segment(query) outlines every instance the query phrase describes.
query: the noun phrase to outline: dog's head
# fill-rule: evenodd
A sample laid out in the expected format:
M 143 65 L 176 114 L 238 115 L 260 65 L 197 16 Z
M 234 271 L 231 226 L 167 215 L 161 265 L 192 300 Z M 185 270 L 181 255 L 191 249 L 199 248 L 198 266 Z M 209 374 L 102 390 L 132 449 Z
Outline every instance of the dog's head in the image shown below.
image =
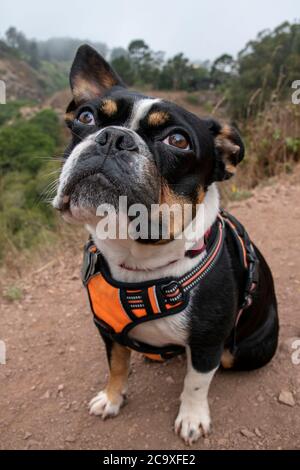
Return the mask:
M 71 69 L 70 80 L 73 98 L 67 109 L 66 122 L 71 131 L 72 139 L 65 152 L 65 162 L 62 169 L 54 205 L 68 220 L 72 219 L 83 222 L 88 222 L 95 217 L 97 207 L 104 202 L 117 207 L 119 202 L 119 196 L 127 196 L 129 205 L 138 203 L 146 205 L 167 203 L 198 204 L 202 202 L 208 187 L 214 182 L 227 179 L 234 173 L 237 165 L 242 159 L 244 154 L 244 147 L 238 132 L 230 126 L 222 126 L 213 119 L 202 119 L 171 102 L 159 99 L 155 99 L 127 89 L 122 81 L 105 60 L 93 49 L 86 44 L 79 48 Z

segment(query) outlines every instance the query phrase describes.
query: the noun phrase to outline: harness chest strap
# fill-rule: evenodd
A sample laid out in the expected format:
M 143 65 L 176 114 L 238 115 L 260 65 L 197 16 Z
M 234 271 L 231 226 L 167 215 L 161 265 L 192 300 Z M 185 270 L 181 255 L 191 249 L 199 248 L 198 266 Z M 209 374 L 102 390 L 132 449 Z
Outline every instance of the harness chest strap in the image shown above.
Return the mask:
M 101 332 L 112 337 L 116 341 L 124 345 L 141 352 L 151 354 L 166 354 L 182 352 L 183 348 L 179 346 L 157 348 L 131 339 L 128 335 L 131 329 L 143 322 L 179 313 L 188 305 L 189 293 L 214 267 L 222 251 L 225 237 L 225 218 L 224 213 L 218 217 L 216 225 L 216 235 L 210 248 L 201 262 L 193 269 L 182 277 L 175 279 L 165 279 L 133 284 L 118 282 L 111 278 L 107 263 L 91 240 L 86 246 L 83 270 L 83 281 L 87 288 L 91 308 L 94 314 L 94 320 Z M 236 230 L 236 237 L 241 240 L 241 250 L 245 253 L 244 261 L 248 268 L 248 250 L 243 244 L 241 235 Z

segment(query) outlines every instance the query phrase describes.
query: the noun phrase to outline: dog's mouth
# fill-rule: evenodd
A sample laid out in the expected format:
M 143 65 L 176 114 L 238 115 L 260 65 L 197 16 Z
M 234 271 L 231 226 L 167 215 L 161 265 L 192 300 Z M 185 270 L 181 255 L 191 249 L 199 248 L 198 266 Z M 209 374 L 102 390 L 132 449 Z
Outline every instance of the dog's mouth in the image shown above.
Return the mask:
M 87 174 L 85 173 L 72 178 L 67 184 L 64 188 L 62 192 L 54 198 L 53 203 L 54 208 L 63 214 L 68 213 L 72 214 L 72 208 L 79 205 L 80 196 L 84 197 L 84 190 L 86 185 L 90 186 L 95 185 L 95 194 L 96 192 L 97 186 L 101 186 L 101 189 L 107 189 L 112 188 L 113 184 L 106 175 L 99 171 L 95 171 Z M 97 205 L 93 206 L 92 199 L 91 197 L 86 199 L 87 205 L 96 210 Z

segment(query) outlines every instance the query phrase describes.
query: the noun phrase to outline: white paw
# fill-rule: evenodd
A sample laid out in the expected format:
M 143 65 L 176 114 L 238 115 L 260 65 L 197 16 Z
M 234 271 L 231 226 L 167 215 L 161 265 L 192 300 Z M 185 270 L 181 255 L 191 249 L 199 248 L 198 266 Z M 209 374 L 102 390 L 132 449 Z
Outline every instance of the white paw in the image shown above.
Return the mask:
M 89 413 L 92 415 L 100 416 L 104 419 L 118 415 L 121 407 L 124 401 L 124 398 L 121 394 L 116 401 L 112 402 L 108 399 L 107 393 L 105 391 L 101 391 L 90 401 L 89 406 Z
M 187 406 L 182 404 L 179 411 L 178 415 L 175 421 L 175 430 L 176 434 L 182 438 L 186 444 L 190 445 L 197 441 L 202 434 L 204 437 L 208 435 L 210 431 L 210 422 L 211 424 L 209 408 L 207 403 L 200 406 L 198 403 L 196 407 Z

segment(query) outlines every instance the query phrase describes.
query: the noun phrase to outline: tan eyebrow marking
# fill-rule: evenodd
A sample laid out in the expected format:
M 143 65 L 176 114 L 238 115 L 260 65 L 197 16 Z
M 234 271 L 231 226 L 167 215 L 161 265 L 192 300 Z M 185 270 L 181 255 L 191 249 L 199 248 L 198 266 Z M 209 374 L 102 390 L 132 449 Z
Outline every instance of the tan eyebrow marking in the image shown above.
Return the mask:
M 72 112 L 67 112 L 69 113 L 65 113 L 64 117 L 65 121 L 73 121 L 75 118 L 75 114 Z
M 108 116 L 110 116 L 114 115 L 117 111 L 118 110 L 117 105 L 115 101 L 110 99 L 106 99 L 108 100 L 104 100 L 101 105 L 101 111 Z
M 164 111 L 155 111 L 150 114 L 148 118 L 148 124 L 151 126 L 156 126 L 163 125 L 169 118 L 170 117 L 168 113 Z

